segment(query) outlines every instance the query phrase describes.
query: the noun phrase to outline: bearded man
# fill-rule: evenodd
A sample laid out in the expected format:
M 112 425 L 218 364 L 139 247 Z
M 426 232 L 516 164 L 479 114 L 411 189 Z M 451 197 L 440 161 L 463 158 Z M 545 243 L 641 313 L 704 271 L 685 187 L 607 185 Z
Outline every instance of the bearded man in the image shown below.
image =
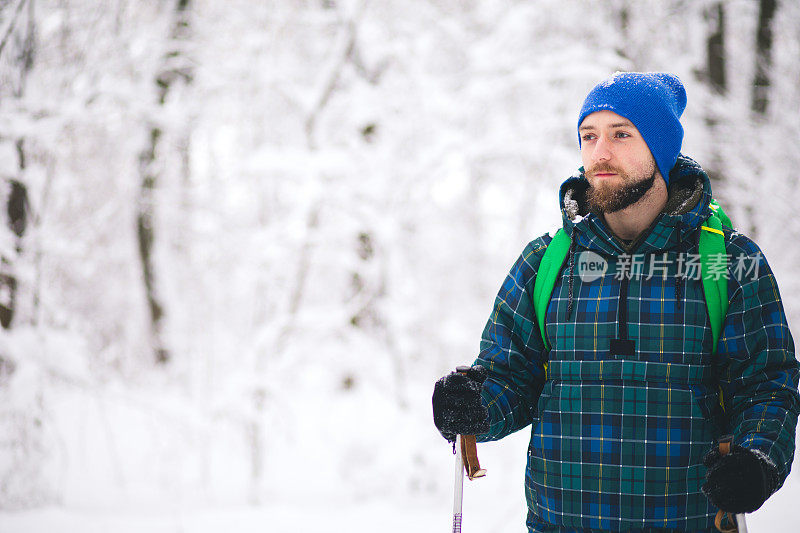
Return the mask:
M 755 242 L 728 227 L 711 227 L 715 215 L 709 178 L 697 163 L 680 153 L 684 133 L 679 119 L 687 103 L 685 88 L 676 76 L 663 73 L 618 73 L 594 87 L 581 108 L 577 125 L 583 167 L 559 189 L 564 232 L 569 236 L 566 260 L 561 263 L 550 298 L 536 317 L 534 289 L 543 258 L 554 238 L 547 234 L 532 241 L 521 254 L 500 289 L 481 339 L 480 353 L 469 372 L 448 374 L 435 384 L 433 399 L 434 423 L 449 442 L 458 434 L 477 436 L 478 441 L 496 440 L 525 427 L 532 426 L 525 481 L 528 531 L 713 531 L 718 510 L 734 513 L 753 512 L 783 484 L 792 463 L 800 398 L 798 391 L 798 364 L 775 277 Z M 721 325 L 715 326 L 704 280 L 687 274 L 686 266 L 699 255 L 703 231 L 724 236 L 723 291 Z M 604 266 L 585 277 L 576 268 L 584 254 L 590 254 Z M 732 435 L 731 453 L 723 454 L 715 444 L 724 435 Z M 746 276 L 736 265 L 736 258 L 753 262 Z

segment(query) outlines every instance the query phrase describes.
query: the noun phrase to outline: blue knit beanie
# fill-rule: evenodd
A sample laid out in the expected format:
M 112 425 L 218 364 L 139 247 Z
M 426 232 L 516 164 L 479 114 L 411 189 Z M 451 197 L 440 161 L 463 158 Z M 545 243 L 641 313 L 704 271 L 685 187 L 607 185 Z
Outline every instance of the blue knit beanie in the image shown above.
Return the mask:
M 580 112 L 578 128 L 588 114 L 602 110 L 610 110 L 631 121 L 636 127 L 651 151 L 657 166 L 666 183 L 669 183 L 669 172 L 675 164 L 682 145 L 683 131 L 679 119 L 687 103 L 686 92 L 679 78 L 673 74 L 657 73 L 617 72 L 610 78 L 601 82 L 595 86 L 586 98 Z

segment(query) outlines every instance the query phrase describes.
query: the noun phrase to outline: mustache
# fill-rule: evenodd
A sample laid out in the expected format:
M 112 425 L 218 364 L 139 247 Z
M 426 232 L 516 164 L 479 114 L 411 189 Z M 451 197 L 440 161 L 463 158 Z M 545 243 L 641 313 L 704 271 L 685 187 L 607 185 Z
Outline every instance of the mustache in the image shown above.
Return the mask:
M 620 170 L 610 164 L 606 163 L 600 163 L 596 165 L 585 171 L 585 175 L 591 175 L 593 176 L 599 173 L 610 173 L 623 174 Z

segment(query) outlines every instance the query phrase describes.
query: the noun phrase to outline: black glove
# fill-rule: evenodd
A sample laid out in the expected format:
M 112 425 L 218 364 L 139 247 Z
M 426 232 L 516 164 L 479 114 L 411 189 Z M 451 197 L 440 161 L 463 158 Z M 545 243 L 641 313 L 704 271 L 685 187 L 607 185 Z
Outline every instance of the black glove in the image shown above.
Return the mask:
M 489 417 L 488 410 L 482 403 L 480 393 L 483 384 L 487 376 L 487 368 L 477 365 L 466 370 L 466 375 L 456 372 L 443 377 L 436 382 L 432 399 L 434 420 L 435 425 L 445 439 L 454 443 L 457 434 L 468 435 L 476 435 L 486 433 L 489 429 Z
M 706 481 L 701 490 L 717 508 L 730 513 L 748 513 L 757 510 L 777 488 L 779 476 L 777 468 L 766 456 L 737 445 L 733 445 L 729 454 L 722 455 L 717 448 L 712 449 L 704 458 L 704 463 L 707 468 Z

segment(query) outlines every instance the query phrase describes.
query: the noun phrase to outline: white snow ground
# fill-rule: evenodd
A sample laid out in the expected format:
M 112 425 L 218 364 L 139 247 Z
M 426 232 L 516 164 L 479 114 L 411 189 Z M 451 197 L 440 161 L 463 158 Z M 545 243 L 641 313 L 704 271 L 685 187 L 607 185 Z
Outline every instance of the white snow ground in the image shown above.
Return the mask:
M 342 532 L 374 532 L 391 533 L 450 531 L 452 503 L 450 496 L 438 492 L 432 495 L 406 496 L 397 499 L 365 496 L 361 498 L 325 493 L 315 495 L 289 494 L 263 506 L 169 507 L 124 505 L 115 507 L 67 506 L 12 513 L 0 513 L 0 531 L 7 533 L 206 533 L 225 531 L 240 533 L 301 533 L 321 531 Z M 499 443 L 483 444 L 479 449 L 482 464 L 490 470 L 486 478 L 472 482 L 465 481 L 463 533 L 489 533 L 524 532 L 525 507 L 522 482 L 527 435 L 523 431 Z M 800 472 L 795 468 L 784 486 L 759 511 L 747 516 L 750 533 L 795 533 L 800 531 L 798 500 L 800 493 Z M 445 471 L 451 477 L 452 461 L 443 447 L 443 460 L 432 475 L 442 476 Z

